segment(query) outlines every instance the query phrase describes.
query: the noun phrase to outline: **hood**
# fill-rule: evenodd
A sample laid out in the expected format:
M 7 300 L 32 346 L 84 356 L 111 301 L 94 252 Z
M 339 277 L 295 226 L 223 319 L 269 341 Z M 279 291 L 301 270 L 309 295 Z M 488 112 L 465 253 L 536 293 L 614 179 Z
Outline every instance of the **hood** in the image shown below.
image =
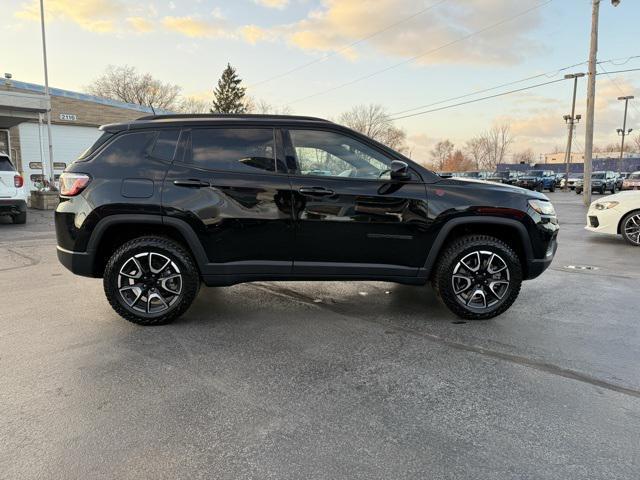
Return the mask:
M 516 193 L 528 196 L 530 198 L 536 198 L 544 200 L 548 200 L 548 197 L 542 193 L 533 191 L 527 189 L 504 183 L 499 183 L 460 177 L 455 177 L 451 179 L 443 179 L 442 182 L 451 183 L 465 183 L 472 184 L 477 187 L 489 190 Z
M 640 191 L 636 190 L 629 190 L 625 191 L 622 191 L 615 194 L 610 195 L 601 197 L 591 203 L 593 204 L 605 201 L 619 201 L 619 202 L 632 200 L 635 199 L 640 203 Z

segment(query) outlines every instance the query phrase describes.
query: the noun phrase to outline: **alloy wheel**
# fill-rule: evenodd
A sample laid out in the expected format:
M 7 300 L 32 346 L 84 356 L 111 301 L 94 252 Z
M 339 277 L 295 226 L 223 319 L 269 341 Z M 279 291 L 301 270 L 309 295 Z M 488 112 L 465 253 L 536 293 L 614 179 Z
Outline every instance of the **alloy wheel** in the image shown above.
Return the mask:
M 468 308 L 479 310 L 489 309 L 500 303 L 507 293 L 511 282 L 509 268 L 504 259 L 494 252 L 483 250 L 478 250 L 467 254 L 455 265 L 451 280 L 454 293 L 458 301 Z
M 625 223 L 624 228 L 625 233 L 628 239 L 636 245 L 640 245 L 640 214 L 629 217 Z
M 182 274 L 176 263 L 166 256 L 156 252 L 143 252 L 131 257 L 125 261 L 119 271 L 117 281 L 119 294 L 127 306 L 135 311 L 147 314 L 157 314 L 168 310 L 179 298 L 182 292 L 183 284 Z

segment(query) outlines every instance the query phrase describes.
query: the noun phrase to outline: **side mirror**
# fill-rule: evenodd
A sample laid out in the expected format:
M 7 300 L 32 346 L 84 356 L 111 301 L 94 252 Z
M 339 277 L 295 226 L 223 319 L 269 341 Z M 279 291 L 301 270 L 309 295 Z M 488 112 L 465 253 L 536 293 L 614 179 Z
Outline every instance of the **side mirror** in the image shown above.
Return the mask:
M 390 166 L 390 175 L 391 179 L 397 180 L 401 180 L 405 181 L 410 179 L 411 177 L 408 164 L 405 161 L 393 160 Z

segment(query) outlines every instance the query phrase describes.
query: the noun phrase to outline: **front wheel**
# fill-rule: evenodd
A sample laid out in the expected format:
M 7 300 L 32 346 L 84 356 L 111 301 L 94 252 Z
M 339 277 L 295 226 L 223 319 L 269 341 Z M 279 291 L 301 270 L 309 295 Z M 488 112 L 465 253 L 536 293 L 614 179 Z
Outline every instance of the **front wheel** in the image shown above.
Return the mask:
M 582 189 L 576 188 L 575 189 L 575 193 L 579 195 L 580 194 L 582 193 Z
M 543 185 L 544 184 L 541 183 L 537 184 L 537 185 L 535 189 L 538 192 L 542 192 L 543 190 Z
M 140 325 L 157 325 L 169 323 L 184 313 L 189 307 L 198 293 L 200 282 L 198 269 L 188 252 L 179 244 L 166 238 L 149 236 L 134 239 L 123 244 L 110 258 L 105 268 L 103 280 L 104 291 L 111 306 L 118 314 L 127 320 Z
M 634 246 L 640 246 L 640 211 L 634 211 L 626 215 L 622 220 L 620 229 L 624 240 L 628 243 Z
M 519 258 L 512 248 L 502 241 L 494 237 L 483 235 L 470 235 L 459 238 L 446 250 L 436 266 L 432 282 L 437 294 L 448 308 L 459 317 L 472 320 L 490 319 L 499 315 L 508 309 L 516 299 L 520 291 L 522 280 L 522 269 Z
M 550 188 L 549 189 L 550 193 L 553 193 L 555 190 L 555 184 L 551 184 Z

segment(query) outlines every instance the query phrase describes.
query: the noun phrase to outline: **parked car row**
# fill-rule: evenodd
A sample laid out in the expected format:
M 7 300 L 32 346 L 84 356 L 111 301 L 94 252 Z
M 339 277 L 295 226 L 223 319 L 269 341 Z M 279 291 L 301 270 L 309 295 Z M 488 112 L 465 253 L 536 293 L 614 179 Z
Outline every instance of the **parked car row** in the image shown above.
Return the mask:
M 531 170 L 524 172 L 506 170 L 493 172 L 489 171 L 443 172 L 438 173 L 442 177 L 447 178 L 456 177 L 476 179 L 514 185 L 524 188 L 541 192 L 545 190 L 553 192 L 558 188 L 562 188 L 566 186 L 580 195 L 584 190 L 584 175 L 580 173 L 570 173 L 567 179 L 566 173 L 557 173 L 551 170 Z M 593 192 L 603 194 L 609 192 L 613 194 L 621 190 L 640 190 L 640 171 L 630 173 L 626 172 L 597 171 L 592 173 L 591 184 Z

